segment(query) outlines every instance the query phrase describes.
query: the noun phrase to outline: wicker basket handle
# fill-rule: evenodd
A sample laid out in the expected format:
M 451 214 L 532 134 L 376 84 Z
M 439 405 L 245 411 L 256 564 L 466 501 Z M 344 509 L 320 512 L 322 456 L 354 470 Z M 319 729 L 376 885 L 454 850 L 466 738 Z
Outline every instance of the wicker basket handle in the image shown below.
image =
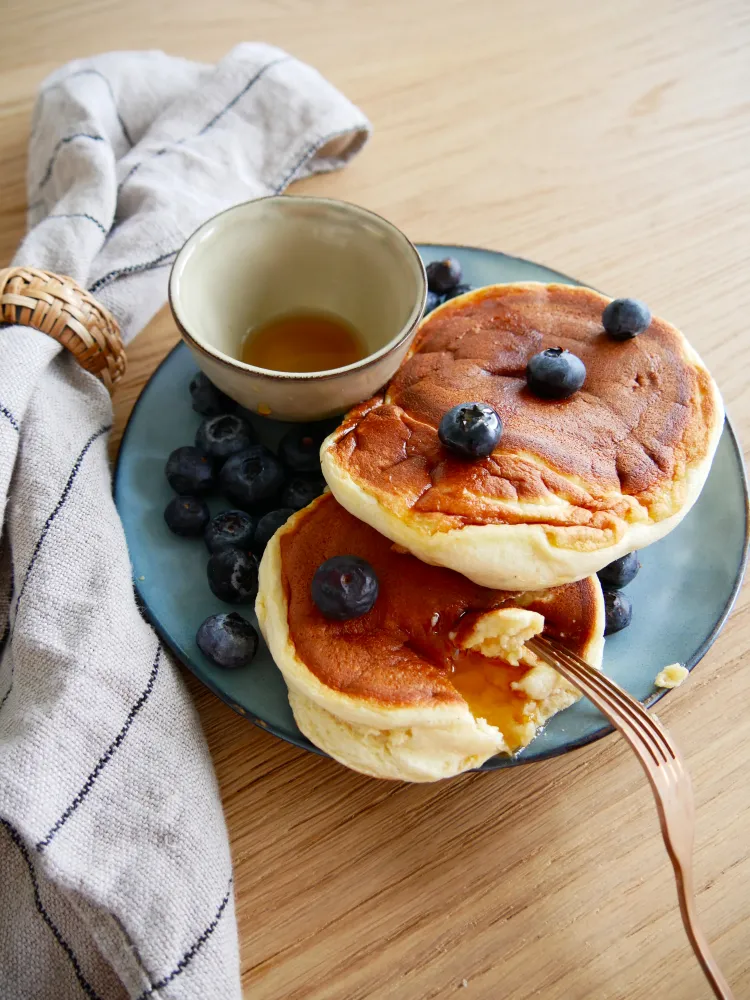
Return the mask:
M 125 370 L 126 359 L 119 326 L 112 314 L 95 300 L 92 295 L 71 278 L 35 268 L 15 267 L 0 270 L 0 322 L 30 326 L 56 339 L 74 355 L 81 366 L 99 378 L 110 392 Z

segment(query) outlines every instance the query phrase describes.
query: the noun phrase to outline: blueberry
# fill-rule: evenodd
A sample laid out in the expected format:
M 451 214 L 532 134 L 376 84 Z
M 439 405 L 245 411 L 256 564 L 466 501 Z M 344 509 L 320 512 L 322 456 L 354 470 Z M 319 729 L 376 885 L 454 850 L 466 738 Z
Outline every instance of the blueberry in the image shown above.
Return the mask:
M 246 551 L 235 549 L 226 549 L 213 553 L 209 558 L 207 570 L 209 586 L 216 596 L 229 603 L 242 603 L 251 602 L 256 598 L 258 587 L 258 562 L 254 555 Z
M 630 625 L 632 617 L 632 604 L 629 598 L 618 590 L 604 590 L 605 620 L 604 636 L 618 632 Z
M 468 284 L 457 284 L 454 288 L 447 291 L 443 297 L 443 301 L 447 301 L 464 294 L 472 290 L 472 286 Z
M 257 555 L 261 556 L 271 538 L 276 532 L 288 519 L 295 511 L 291 508 L 282 508 L 270 512 L 261 517 L 256 528 L 253 543 L 253 548 Z
M 256 527 L 256 518 L 246 512 L 238 510 L 229 510 L 218 514 L 210 522 L 205 530 L 204 539 L 207 547 L 211 553 L 233 548 L 249 550 L 253 539 Z
M 649 327 L 652 318 L 650 310 L 646 304 L 639 300 L 627 298 L 613 299 L 605 308 L 602 315 L 602 321 L 605 331 L 613 338 L 619 340 L 625 340 L 633 338 L 643 332 Z
M 342 555 L 328 559 L 316 570 L 311 587 L 312 600 L 325 617 L 338 620 L 346 620 L 360 617 L 370 611 L 378 597 L 378 580 L 374 570 L 370 564 L 361 558 L 351 555 Z
M 322 443 L 323 437 L 318 430 L 313 431 L 304 428 L 288 431 L 281 440 L 278 450 L 278 456 L 284 465 L 294 473 L 312 473 L 320 471 L 320 447 Z
M 425 305 L 423 315 L 427 315 L 443 302 L 443 296 L 431 290 L 427 291 Z
M 234 454 L 247 449 L 255 442 L 255 435 L 248 425 L 239 417 L 231 414 L 223 414 L 206 418 L 199 427 L 196 434 L 195 445 L 207 454 L 219 464 Z
M 192 398 L 192 406 L 195 411 L 205 416 L 214 416 L 231 411 L 234 405 L 233 401 L 214 385 L 203 372 L 198 372 L 191 381 L 189 390 Z
M 536 396 L 547 399 L 562 399 L 570 396 L 583 386 L 586 375 L 585 364 L 575 355 L 558 347 L 547 349 L 535 355 L 528 361 L 526 374 L 529 388 Z
M 461 282 L 462 272 L 460 263 L 454 258 L 448 258 L 444 260 L 429 263 L 426 268 L 426 272 L 429 290 L 441 294 L 446 292 L 453 288 Z
M 175 534 L 187 537 L 200 535 L 204 530 L 210 518 L 209 510 L 204 501 L 197 497 L 186 495 L 182 495 L 171 498 L 164 511 L 164 519 L 169 529 Z
M 204 452 L 197 448 L 190 446 L 183 446 L 172 452 L 167 461 L 165 469 L 166 476 L 171 487 L 179 494 L 185 494 L 189 495 L 206 493 L 214 488 L 216 484 L 212 461 Z
M 492 453 L 502 434 L 502 422 L 496 411 L 487 404 L 479 402 L 458 404 L 443 415 L 438 428 L 438 435 L 443 445 L 452 452 L 467 458 L 478 458 L 485 457 Z
M 305 507 L 323 492 L 326 486 L 325 480 L 320 476 L 295 476 L 288 481 L 282 490 L 280 499 L 283 506 L 295 510 L 299 510 Z
M 220 473 L 220 485 L 222 490 L 232 503 L 239 507 L 255 510 L 276 497 L 284 481 L 284 470 L 277 458 L 267 449 L 260 445 L 255 445 L 230 457 L 224 464 Z
M 204 621 L 197 632 L 196 641 L 199 648 L 206 656 L 219 666 L 229 669 L 235 669 L 249 665 L 256 654 L 259 642 L 258 634 L 253 625 L 236 612 L 212 615 Z
M 625 587 L 635 578 L 641 566 L 636 552 L 631 552 L 609 564 L 599 571 L 597 575 L 603 587 L 618 589 Z

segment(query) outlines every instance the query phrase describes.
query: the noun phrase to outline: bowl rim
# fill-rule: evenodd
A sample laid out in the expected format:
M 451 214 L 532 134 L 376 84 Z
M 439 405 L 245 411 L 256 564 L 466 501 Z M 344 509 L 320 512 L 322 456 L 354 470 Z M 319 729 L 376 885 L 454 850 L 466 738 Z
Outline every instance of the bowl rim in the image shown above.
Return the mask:
M 231 370 L 250 374 L 269 381 L 318 382 L 334 379 L 366 370 L 405 344 L 415 331 L 422 317 L 427 298 L 427 279 L 424 263 L 414 243 L 396 225 L 377 213 L 354 203 L 338 199 L 313 196 L 269 195 L 237 203 L 206 219 L 185 241 L 176 256 L 171 268 L 168 283 L 168 302 L 172 316 L 183 339 L 190 348 Z M 238 360 L 199 340 L 189 330 L 179 312 L 176 271 L 185 254 L 195 245 L 203 231 L 222 217 L 257 203 L 269 201 L 279 203 L 304 202 L 344 209 L 384 225 L 404 241 L 406 249 L 417 265 L 417 272 L 421 277 L 421 290 L 406 321 L 397 334 L 376 351 L 349 365 L 317 372 L 286 372 L 260 368 Z

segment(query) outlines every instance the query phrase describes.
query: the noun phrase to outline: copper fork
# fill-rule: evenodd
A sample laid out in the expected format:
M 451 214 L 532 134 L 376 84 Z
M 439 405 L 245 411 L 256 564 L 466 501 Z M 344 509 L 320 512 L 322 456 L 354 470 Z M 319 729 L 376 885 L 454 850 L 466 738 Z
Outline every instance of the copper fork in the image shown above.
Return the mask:
M 645 771 L 655 797 L 663 838 L 674 869 L 682 920 L 689 940 L 715 996 L 723 1000 L 734 1000 L 731 990 L 712 955 L 696 914 L 692 861 L 695 815 L 691 781 L 680 751 L 656 717 L 648 712 L 639 702 L 610 679 L 559 643 L 544 637 L 535 637 L 527 641 L 528 648 L 577 687 L 622 734 L 636 754 Z

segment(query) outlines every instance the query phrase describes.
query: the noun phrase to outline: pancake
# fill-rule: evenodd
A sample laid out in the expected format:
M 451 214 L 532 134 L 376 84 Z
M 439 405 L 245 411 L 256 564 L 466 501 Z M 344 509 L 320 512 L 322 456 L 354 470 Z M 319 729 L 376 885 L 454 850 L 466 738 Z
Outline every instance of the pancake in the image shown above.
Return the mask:
M 329 492 L 289 519 L 270 541 L 261 562 L 256 610 L 263 634 L 288 686 L 290 703 L 300 729 L 319 747 L 349 767 L 373 776 L 414 781 L 437 780 L 477 766 L 496 753 L 511 753 L 527 745 L 547 719 L 579 698 L 577 690 L 523 647 L 525 639 L 541 630 L 560 639 L 595 666 L 601 666 L 604 616 L 601 588 L 596 577 L 543 592 L 515 593 L 485 589 L 450 570 L 427 566 L 348 513 Z M 379 580 L 379 595 L 373 608 L 360 618 L 341 622 L 325 618 L 311 599 L 311 584 L 316 568 L 332 555 L 357 555 L 371 563 Z
M 656 541 L 675 527 L 695 502 L 706 480 L 723 425 L 723 408 L 716 384 L 679 330 L 657 317 L 643 334 L 628 341 L 616 341 L 604 332 L 600 316 L 609 299 L 584 287 L 530 283 L 484 287 L 443 304 L 423 321 L 408 356 L 384 393 L 356 407 L 321 447 L 323 473 L 334 495 L 348 510 L 426 562 L 454 569 L 488 588 L 533 590 L 582 579 L 628 552 Z M 492 455 L 474 462 L 459 458 L 443 448 L 436 433 L 441 417 L 452 406 L 473 400 L 492 404 L 503 419 L 503 434 Z M 565 401 L 535 398 L 526 385 L 525 370 L 530 356 L 559 345 L 582 358 L 588 371 L 583 388 Z

